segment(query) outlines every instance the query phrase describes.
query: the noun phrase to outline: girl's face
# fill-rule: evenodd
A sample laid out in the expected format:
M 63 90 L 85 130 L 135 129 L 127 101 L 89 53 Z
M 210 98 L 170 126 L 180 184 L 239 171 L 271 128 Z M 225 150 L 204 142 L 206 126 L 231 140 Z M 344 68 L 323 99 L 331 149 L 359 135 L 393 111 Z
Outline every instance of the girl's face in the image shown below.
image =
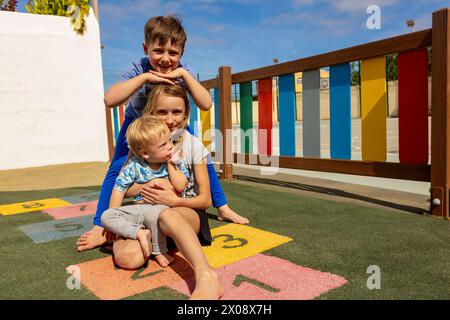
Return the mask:
M 186 110 L 184 101 L 182 98 L 164 95 L 165 94 L 160 94 L 156 102 L 156 106 L 153 111 L 153 115 L 157 116 L 157 117 L 165 122 L 171 132 L 174 133 L 177 129 L 181 129 L 186 118 L 185 111 Z

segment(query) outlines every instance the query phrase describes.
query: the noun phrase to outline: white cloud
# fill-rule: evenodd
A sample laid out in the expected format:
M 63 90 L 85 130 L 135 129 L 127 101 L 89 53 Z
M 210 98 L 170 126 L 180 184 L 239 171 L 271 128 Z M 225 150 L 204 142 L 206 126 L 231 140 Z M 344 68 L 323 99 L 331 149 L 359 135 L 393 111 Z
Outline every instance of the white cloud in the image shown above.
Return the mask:
M 312 26 L 329 29 L 333 29 L 342 27 L 348 25 L 349 21 L 347 19 L 331 18 L 327 17 L 323 14 L 320 14 L 304 12 L 302 13 L 285 13 L 272 17 L 267 18 L 262 20 L 261 23 L 262 26 L 273 26 L 292 25 L 301 24 L 306 27 Z
M 124 0 L 119 3 L 113 3 L 99 2 L 100 18 L 101 20 L 103 16 L 108 19 L 118 19 L 133 18 L 133 15 L 140 14 L 138 15 L 148 12 L 148 18 L 159 15 L 164 15 L 168 14 L 177 13 L 182 7 L 182 1 L 171 1 L 149 0 Z
M 399 0 L 341 0 L 337 1 L 331 0 L 329 3 L 336 9 L 343 12 L 350 12 L 365 11 L 371 5 L 376 5 L 381 8 L 387 6 L 393 5 L 399 2 Z

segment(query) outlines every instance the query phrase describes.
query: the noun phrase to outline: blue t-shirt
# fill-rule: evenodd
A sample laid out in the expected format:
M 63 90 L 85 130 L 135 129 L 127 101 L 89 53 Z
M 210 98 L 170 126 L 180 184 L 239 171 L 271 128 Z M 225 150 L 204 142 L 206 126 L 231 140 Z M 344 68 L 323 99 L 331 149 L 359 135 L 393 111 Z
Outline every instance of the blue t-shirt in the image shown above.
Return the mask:
M 132 184 L 136 183 L 143 184 L 157 178 L 165 178 L 169 176 L 168 172 L 167 163 L 163 163 L 158 170 L 151 169 L 149 165 L 143 160 L 134 156 L 133 155 L 120 173 L 115 182 L 114 189 L 121 192 L 125 192 Z M 186 177 L 189 182 L 190 175 L 184 164 L 182 163 L 177 165 L 180 170 Z M 134 201 L 138 201 L 144 199 L 139 195 L 135 197 Z
M 140 88 L 130 97 L 128 101 L 127 106 L 125 113 L 125 117 L 133 120 L 139 118 L 142 114 L 142 112 L 145 107 L 147 100 L 148 96 L 154 85 L 152 84 L 145 84 Z M 133 62 L 132 67 L 123 73 L 119 78 L 119 82 L 123 82 L 129 80 L 149 71 L 154 70 L 151 65 L 147 56 L 137 61 Z M 181 67 L 188 71 L 190 74 L 194 76 L 191 70 L 184 64 L 180 63 L 179 67 Z M 186 87 L 185 83 L 183 79 L 179 79 L 180 85 Z

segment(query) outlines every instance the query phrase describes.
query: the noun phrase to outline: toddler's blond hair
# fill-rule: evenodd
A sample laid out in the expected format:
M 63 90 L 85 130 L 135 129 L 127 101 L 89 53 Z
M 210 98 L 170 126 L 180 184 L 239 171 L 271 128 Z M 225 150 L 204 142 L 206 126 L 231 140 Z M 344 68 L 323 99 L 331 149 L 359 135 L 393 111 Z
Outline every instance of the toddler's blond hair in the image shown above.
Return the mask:
M 142 159 L 142 152 L 145 144 L 154 143 L 169 131 L 167 125 L 160 119 L 153 115 L 149 114 L 144 114 L 144 115 L 132 122 L 128 128 L 126 133 L 126 137 L 128 144 L 129 148 L 136 157 Z

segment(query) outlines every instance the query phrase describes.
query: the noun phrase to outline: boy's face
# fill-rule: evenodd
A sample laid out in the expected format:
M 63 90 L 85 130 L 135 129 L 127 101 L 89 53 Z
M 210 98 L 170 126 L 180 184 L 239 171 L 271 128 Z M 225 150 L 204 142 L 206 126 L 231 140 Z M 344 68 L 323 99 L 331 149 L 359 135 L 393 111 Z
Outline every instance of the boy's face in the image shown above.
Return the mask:
M 171 132 L 167 129 L 165 133 L 159 138 L 154 141 L 150 142 L 143 148 L 142 152 L 142 156 L 145 161 L 152 163 L 162 163 L 168 161 L 171 157 L 174 146 L 172 140 Z
M 143 43 L 144 52 L 148 57 L 151 65 L 154 70 L 163 73 L 167 73 L 178 68 L 181 57 L 183 53 L 182 47 L 176 44 L 172 44 L 170 38 L 165 45 L 160 44 L 158 40 L 148 45 Z

